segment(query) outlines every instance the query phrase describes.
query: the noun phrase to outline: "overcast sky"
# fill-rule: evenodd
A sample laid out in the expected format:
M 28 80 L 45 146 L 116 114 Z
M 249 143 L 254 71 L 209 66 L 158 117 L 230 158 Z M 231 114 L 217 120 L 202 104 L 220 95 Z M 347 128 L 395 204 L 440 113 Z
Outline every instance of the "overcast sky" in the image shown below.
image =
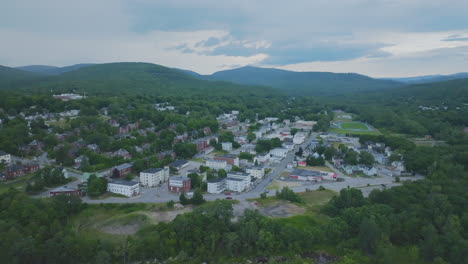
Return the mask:
M 127 61 L 142 61 L 191 70 L 206 74 L 221 70 L 248 65 L 279 68 L 298 71 L 354 72 L 377 77 L 403 77 L 434 74 L 449 74 L 459 72 L 468 72 L 468 0 L 462 0 L 239 0 L 233 1 L 219 0 L 35 0 L 3 0 L 0 4 L 0 65 L 17 66 L 36 64 L 63 66 L 79 63 L 97 63 Z

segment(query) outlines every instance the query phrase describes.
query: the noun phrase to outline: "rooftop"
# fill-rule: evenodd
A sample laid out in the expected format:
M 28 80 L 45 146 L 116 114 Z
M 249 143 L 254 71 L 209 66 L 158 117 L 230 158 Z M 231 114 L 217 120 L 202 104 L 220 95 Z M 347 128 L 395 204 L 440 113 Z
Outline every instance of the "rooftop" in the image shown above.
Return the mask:
M 309 176 L 318 177 L 323 175 L 323 172 L 318 171 L 304 170 L 299 169 L 295 169 L 291 174 L 291 175 L 302 176 L 306 177 Z
M 123 180 L 113 180 L 109 182 L 109 183 L 121 185 L 132 186 L 137 185 L 140 183 L 131 181 Z
M 76 191 L 76 189 L 70 188 L 66 186 L 61 186 L 63 187 L 59 187 L 52 190 L 49 191 L 51 192 L 69 192 Z
M 171 163 L 171 166 L 176 167 L 182 166 L 183 165 L 189 162 L 186 160 L 176 160 L 178 161 L 173 161 L 175 162 Z
M 227 176 L 226 180 L 233 181 L 241 182 L 245 180 L 242 179 L 234 178 L 228 177 Z
M 132 167 L 132 164 L 126 163 L 119 165 L 115 167 L 115 169 L 120 170 L 122 170 L 127 169 Z
M 225 180 L 225 178 L 213 178 L 215 179 L 211 179 L 206 182 L 210 183 L 216 183 L 221 182 Z
M 163 168 L 152 168 L 142 171 L 144 173 L 156 173 L 163 170 Z

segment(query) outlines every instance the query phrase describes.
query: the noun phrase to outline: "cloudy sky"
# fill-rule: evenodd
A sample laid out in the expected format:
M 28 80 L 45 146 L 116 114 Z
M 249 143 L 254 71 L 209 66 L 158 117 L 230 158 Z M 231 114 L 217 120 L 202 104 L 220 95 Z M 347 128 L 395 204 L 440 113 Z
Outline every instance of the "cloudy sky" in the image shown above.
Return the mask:
M 0 4 L 0 64 L 10 66 L 37 64 L 64 66 L 79 63 L 97 63 L 127 61 L 140 61 L 187 69 L 206 74 L 221 70 L 248 65 L 279 68 L 298 71 L 356 72 L 376 77 L 403 77 L 433 74 L 448 74 L 468 71 L 468 0 L 280 0 L 165 0 L 3 0 Z

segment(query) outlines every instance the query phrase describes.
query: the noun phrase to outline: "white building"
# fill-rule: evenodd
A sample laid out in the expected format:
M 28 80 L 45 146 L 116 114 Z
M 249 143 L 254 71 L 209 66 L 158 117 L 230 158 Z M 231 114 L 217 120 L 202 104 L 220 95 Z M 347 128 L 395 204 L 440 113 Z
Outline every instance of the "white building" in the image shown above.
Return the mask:
M 261 132 L 263 131 L 256 131 L 254 132 L 256 139 L 257 139 L 261 138 L 263 133 Z
M 110 192 L 120 194 L 129 197 L 139 194 L 139 183 L 137 182 L 122 180 L 112 180 L 112 181 L 108 183 L 107 190 L 108 191 Z
M 222 145 L 222 150 L 227 151 L 231 151 L 232 149 L 232 142 L 223 142 L 221 143 Z
M 10 164 L 11 162 L 11 155 L 5 152 L 1 151 L 0 152 L 0 163 Z
M 270 151 L 271 156 L 283 158 L 286 157 L 287 153 L 288 153 L 288 149 L 286 148 L 275 148 L 271 150 Z
M 248 167 L 246 168 L 246 172 L 251 176 L 256 178 L 259 179 L 263 178 L 265 174 L 265 170 L 264 168 L 259 166 L 254 166 L 256 167 Z
M 282 145 L 282 146 L 290 151 L 294 149 L 294 143 L 290 142 L 284 142 Z
M 304 141 L 306 137 L 306 134 L 302 132 L 298 132 L 294 135 L 293 139 L 293 143 L 296 144 L 302 144 Z
M 265 163 L 269 161 L 270 157 L 271 157 L 269 152 L 264 153 L 259 154 L 254 158 L 254 162 L 263 163 Z
M 240 172 L 231 172 L 227 174 L 226 183 L 226 189 L 237 192 L 241 192 L 248 188 L 250 186 L 251 182 L 251 177 L 249 174 Z
M 165 166 L 167 167 L 161 168 L 153 168 L 140 172 L 140 182 L 141 186 L 154 187 L 164 182 L 168 181 L 169 177 L 169 167 Z
M 207 192 L 209 193 L 218 194 L 224 191 L 226 187 L 226 179 L 224 178 L 218 178 L 210 180 L 207 183 Z
M 218 160 L 208 159 L 210 160 L 206 160 L 206 164 L 205 165 L 210 168 L 213 169 L 217 170 L 222 169 L 226 170 L 228 166 L 227 161 L 223 160 Z

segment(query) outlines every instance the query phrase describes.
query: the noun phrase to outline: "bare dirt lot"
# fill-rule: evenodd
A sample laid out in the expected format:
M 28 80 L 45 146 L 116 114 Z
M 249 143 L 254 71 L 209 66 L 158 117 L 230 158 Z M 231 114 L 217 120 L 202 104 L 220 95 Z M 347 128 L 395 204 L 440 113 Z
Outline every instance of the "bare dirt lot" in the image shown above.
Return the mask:
M 298 206 L 291 203 L 280 201 L 264 206 L 259 206 L 258 208 L 259 212 L 266 216 L 273 217 L 288 217 L 296 215 L 304 214 L 305 212 L 305 208 L 301 207 Z

